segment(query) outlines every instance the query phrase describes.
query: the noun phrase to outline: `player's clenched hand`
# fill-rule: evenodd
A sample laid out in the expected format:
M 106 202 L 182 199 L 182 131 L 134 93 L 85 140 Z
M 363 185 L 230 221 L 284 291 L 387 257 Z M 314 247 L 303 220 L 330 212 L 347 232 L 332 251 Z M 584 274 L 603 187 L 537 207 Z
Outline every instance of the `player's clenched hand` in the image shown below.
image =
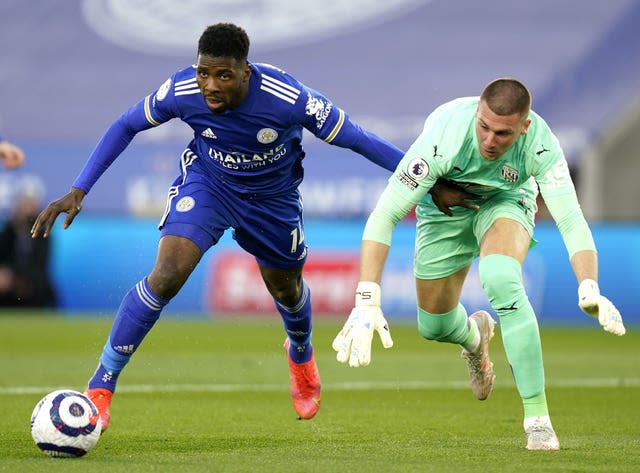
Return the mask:
M 469 200 L 478 201 L 483 201 L 485 197 L 467 191 L 453 182 L 439 177 L 435 184 L 429 192 L 434 203 L 441 212 L 449 216 L 454 216 L 450 207 L 459 206 L 474 210 L 479 210 L 479 204 L 468 202 Z
M 32 238 L 36 238 L 40 236 L 48 237 L 58 215 L 63 212 L 68 214 L 63 225 L 65 229 L 69 227 L 82 208 L 82 203 L 85 193 L 80 189 L 72 187 L 71 191 L 61 198 L 50 203 L 38 216 L 31 230 L 31 234 Z
M 337 360 L 342 363 L 348 363 L 352 367 L 367 366 L 371 360 L 371 346 L 374 331 L 378 332 L 382 343 L 385 348 L 390 348 L 393 344 L 388 325 L 380 308 L 380 286 L 373 282 L 361 281 L 356 292 L 356 306 L 352 310 L 350 315 L 343 328 L 335 338 L 332 344 L 333 349 L 337 352 Z
M 580 308 L 587 314 L 597 319 L 605 331 L 621 336 L 626 333 L 621 316 L 618 310 L 610 300 L 600 294 L 600 290 L 596 281 L 589 279 L 585 279 L 580 285 L 578 290 L 579 304 Z

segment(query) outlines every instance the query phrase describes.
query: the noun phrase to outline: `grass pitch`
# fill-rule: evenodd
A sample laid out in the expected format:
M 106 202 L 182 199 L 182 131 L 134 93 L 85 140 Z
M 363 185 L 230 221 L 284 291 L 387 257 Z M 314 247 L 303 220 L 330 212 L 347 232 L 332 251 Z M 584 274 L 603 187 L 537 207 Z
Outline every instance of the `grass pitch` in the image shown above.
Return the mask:
M 395 347 L 384 351 L 375 335 L 372 365 L 354 370 L 338 364 L 329 345 L 344 321 L 315 319 L 314 344 L 323 384 L 322 408 L 312 421 L 297 421 L 288 395 L 288 371 L 282 344 L 284 336 L 277 316 L 262 319 L 182 320 L 167 317 L 157 324 L 122 375 L 112 407 L 112 425 L 89 454 L 79 459 L 52 459 L 39 452 L 29 434 L 29 418 L 34 405 L 45 393 L 58 388 L 82 389 L 95 366 L 112 320 L 0 312 L 0 472 L 295 472 L 605 472 L 640 472 L 640 333 L 634 326 L 620 339 L 596 328 L 542 328 L 542 338 L 551 415 L 563 449 L 558 452 L 526 452 L 521 407 L 497 332 L 491 349 L 497 377 L 494 392 L 486 402 L 475 401 L 468 386 L 466 368 L 456 347 L 422 340 L 413 326 L 390 321 Z

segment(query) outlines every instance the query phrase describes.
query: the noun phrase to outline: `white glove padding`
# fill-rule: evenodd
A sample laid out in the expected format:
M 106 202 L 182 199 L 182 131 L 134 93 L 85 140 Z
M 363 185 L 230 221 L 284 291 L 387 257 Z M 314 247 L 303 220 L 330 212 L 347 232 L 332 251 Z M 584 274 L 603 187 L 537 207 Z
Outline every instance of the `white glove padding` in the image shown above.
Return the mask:
M 610 300 L 600 294 L 599 288 L 597 282 L 590 279 L 585 279 L 580 285 L 578 290 L 579 302 L 579 306 L 583 312 L 597 319 L 605 331 L 621 336 L 626 333 L 621 316 L 618 310 Z
M 374 330 L 378 332 L 382 343 L 385 348 L 391 348 L 393 344 L 388 325 L 380 308 L 380 289 L 379 284 L 365 281 L 358 284 L 358 289 L 356 293 L 356 306 L 352 310 L 350 315 L 343 328 L 335 338 L 332 344 L 333 349 L 337 352 L 337 360 L 342 363 L 348 362 L 351 367 L 367 366 L 371 359 L 371 347 Z

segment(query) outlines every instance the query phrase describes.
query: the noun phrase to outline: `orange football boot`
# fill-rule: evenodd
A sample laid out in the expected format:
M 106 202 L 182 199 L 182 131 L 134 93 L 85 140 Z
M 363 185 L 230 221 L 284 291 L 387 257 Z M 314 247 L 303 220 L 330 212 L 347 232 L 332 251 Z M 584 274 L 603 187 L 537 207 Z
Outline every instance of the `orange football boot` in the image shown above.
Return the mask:
M 113 392 L 103 388 L 97 388 L 91 389 L 87 388 L 84 393 L 94 404 L 98 410 L 102 425 L 101 432 L 105 432 L 109 426 L 110 422 L 110 411 L 109 413 L 110 405 L 112 400 Z
M 300 364 L 294 363 L 289 354 L 289 350 L 290 342 L 288 338 L 284 341 L 284 346 L 287 356 L 289 365 L 291 398 L 294 408 L 300 419 L 308 420 L 314 417 L 320 406 L 320 398 L 321 384 L 314 354 L 309 361 Z

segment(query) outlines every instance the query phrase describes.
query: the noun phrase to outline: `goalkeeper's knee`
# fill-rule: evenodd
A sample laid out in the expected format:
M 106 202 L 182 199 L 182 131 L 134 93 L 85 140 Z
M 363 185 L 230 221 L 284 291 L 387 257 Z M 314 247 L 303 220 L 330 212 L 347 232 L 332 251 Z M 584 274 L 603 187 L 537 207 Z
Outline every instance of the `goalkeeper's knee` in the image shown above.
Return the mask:
M 463 305 L 459 303 L 452 311 L 442 314 L 431 314 L 418 307 L 418 330 L 420 335 L 425 339 L 458 344 L 462 343 L 467 339 L 469 332 L 469 328 L 467 322 L 467 314 Z

